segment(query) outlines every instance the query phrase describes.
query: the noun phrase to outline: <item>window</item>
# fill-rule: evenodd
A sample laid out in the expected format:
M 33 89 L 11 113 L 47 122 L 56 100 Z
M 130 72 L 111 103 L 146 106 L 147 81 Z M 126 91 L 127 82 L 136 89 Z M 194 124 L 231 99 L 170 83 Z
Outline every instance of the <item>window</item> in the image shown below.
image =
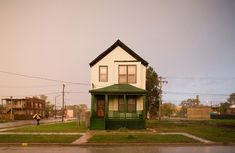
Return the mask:
M 125 112 L 125 108 L 124 97 L 123 96 L 119 96 L 118 99 L 118 111 L 121 112 Z
M 136 65 L 119 65 L 119 83 L 136 83 Z
M 136 96 L 127 96 L 127 106 L 128 104 L 127 108 L 127 112 L 136 112 Z
M 127 67 L 128 69 L 127 73 L 128 71 L 128 80 L 127 78 L 129 84 L 130 83 L 136 83 L 136 66 L 134 65 L 130 65 Z
M 35 103 L 35 108 L 38 108 L 38 103 Z
M 108 66 L 99 66 L 99 81 L 102 82 L 107 82 L 108 80 Z

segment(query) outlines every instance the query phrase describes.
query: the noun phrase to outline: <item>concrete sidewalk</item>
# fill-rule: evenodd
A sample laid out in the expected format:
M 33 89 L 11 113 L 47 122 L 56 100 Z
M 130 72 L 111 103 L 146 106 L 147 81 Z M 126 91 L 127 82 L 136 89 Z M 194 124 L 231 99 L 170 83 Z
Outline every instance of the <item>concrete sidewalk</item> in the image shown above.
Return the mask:
M 92 134 L 90 132 L 86 132 L 83 136 L 76 140 L 77 141 L 72 142 L 72 144 L 84 144 L 88 142 L 88 139 L 92 137 Z
M 168 132 L 166 133 L 159 133 L 157 134 L 166 135 L 182 135 L 193 139 L 199 141 L 203 143 L 214 143 L 214 142 L 201 138 L 187 133 L 181 132 Z
M 8 135 L 12 134 L 17 135 L 84 135 L 87 133 L 77 132 L 68 133 L 58 132 L 0 132 L 0 135 Z

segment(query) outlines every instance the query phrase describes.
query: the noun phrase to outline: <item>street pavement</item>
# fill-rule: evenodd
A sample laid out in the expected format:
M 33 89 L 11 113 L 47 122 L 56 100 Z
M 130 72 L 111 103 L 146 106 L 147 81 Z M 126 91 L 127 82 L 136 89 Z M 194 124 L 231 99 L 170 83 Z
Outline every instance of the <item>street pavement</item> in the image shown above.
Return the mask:
M 111 146 L 111 147 L 107 145 L 107 146 L 82 147 L 72 146 L 46 146 L 26 147 L 0 147 L 0 153 L 43 153 L 94 153 L 133 153 L 131 152 L 138 153 L 234 153 L 235 147 L 235 146 L 172 146 L 168 145 L 158 146 L 135 146 L 131 145 L 127 146 Z

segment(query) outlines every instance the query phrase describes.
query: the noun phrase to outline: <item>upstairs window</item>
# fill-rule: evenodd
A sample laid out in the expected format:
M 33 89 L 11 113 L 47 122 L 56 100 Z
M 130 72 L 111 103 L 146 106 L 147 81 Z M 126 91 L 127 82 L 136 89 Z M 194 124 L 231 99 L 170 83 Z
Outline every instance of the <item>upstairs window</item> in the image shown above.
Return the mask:
M 102 82 L 107 82 L 108 80 L 108 66 L 99 66 L 99 81 Z
M 119 83 L 136 83 L 136 77 L 137 79 L 136 74 L 136 65 L 119 65 Z

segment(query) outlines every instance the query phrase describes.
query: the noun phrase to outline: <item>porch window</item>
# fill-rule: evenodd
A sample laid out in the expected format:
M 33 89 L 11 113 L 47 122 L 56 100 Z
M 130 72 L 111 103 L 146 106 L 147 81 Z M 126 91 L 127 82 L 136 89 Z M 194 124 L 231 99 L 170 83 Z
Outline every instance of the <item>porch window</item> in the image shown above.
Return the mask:
M 136 96 L 127 96 L 127 112 L 134 113 L 132 112 L 136 112 Z
M 118 111 L 121 112 L 125 112 L 125 106 L 124 97 L 123 96 L 119 96 L 118 99 Z
M 107 82 L 108 80 L 108 66 L 99 66 L 99 81 L 102 82 Z
M 136 65 L 119 65 L 119 83 L 136 83 Z

